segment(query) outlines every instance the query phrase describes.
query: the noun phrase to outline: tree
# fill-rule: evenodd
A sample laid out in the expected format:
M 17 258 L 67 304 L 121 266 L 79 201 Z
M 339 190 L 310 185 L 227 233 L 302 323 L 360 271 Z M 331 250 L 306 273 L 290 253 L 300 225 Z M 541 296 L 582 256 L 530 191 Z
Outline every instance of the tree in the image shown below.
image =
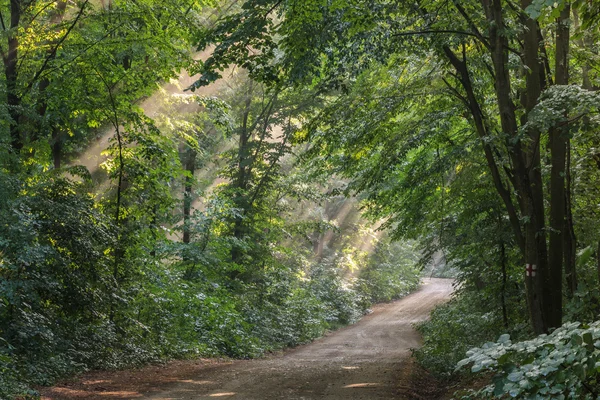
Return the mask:
M 51 146 L 53 155 L 53 164 L 58 167 L 65 151 L 72 151 L 66 143 L 80 138 L 85 132 L 106 122 L 101 111 L 109 102 L 102 82 L 95 78 L 98 72 L 112 75 L 108 80 L 119 79 L 119 92 L 132 102 L 156 88 L 155 84 L 149 85 L 139 84 L 145 81 L 155 82 L 173 77 L 176 70 L 194 63 L 189 50 L 189 42 L 198 26 L 197 13 L 205 2 L 193 1 L 188 3 L 132 2 L 111 1 L 105 9 L 89 2 L 39 1 L 26 2 L 15 0 L 0 5 L 5 44 L 3 48 L 4 73 L 2 79 L 6 86 L 6 97 L 2 104 L 11 122 L 7 127 L 12 153 L 18 154 L 27 146 L 45 154 L 44 146 Z
M 573 36 L 569 23 L 572 10 L 589 10 L 588 2 L 547 4 L 540 1 L 524 1 L 519 4 L 498 0 L 411 3 L 405 2 L 314 2 L 265 1 L 253 6 L 245 2 L 238 13 L 225 18 L 201 43 L 218 42 L 217 50 L 204 66 L 204 74 L 198 84 L 213 78 L 217 69 L 232 62 L 239 62 L 258 78 L 271 82 L 286 76 L 298 84 L 312 84 L 324 91 L 334 88 L 348 89 L 369 65 L 415 56 L 430 63 L 432 86 L 423 88 L 423 92 L 452 97 L 462 105 L 473 132 L 478 135 L 490 179 L 509 219 L 515 243 L 521 251 L 521 262 L 527 287 L 528 309 L 534 331 L 539 334 L 562 323 L 563 269 L 569 278 L 572 291 L 575 277 L 573 251 L 575 247 L 571 216 L 572 196 L 566 167 L 572 124 L 567 114 L 557 125 L 543 127 L 533 118 L 542 95 L 553 86 L 569 84 L 570 49 Z M 348 167 L 358 175 L 363 174 L 352 166 L 353 158 L 348 156 Z M 374 184 L 372 180 L 357 188 L 365 191 Z M 395 206 L 377 205 L 395 214 Z M 547 158 L 551 166 L 549 176 L 545 171 Z M 526 267 L 535 270 L 535 274 L 525 272 Z M 392 124 L 391 116 L 381 123 Z M 356 150 L 346 145 L 349 155 Z M 402 162 L 393 157 L 386 162 Z M 402 148 L 402 142 L 390 144 Z M 375 136 L 365 131 L 366 138 Z M 258 50 L 250 53 L 249 46 Z

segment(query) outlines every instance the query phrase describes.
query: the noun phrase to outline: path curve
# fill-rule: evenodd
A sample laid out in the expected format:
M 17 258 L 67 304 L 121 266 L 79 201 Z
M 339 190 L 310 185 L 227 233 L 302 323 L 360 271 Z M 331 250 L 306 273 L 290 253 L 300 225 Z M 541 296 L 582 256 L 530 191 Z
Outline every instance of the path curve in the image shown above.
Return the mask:
M 448 300 L 452 292 L 452 279 L 425 279 L 419 290 L 400 300 L 375 306 L 372 312 L 353 325 L 340 329 L 310 344 L 285 351 L 281 354 L 257 360 L 222 361 L 217 360 L 175 361 L 162 366 L 148 366 L 141 369 L 110 372 L 97 371 L 86 374 L 78 379 L 42 390 L 42 400 L 84 399 L 88 400 L 111 399 L 193 400 L 200 399 L 275 400 L 325 399 L 330 400 L 377 399 L 432 399 L 430 395 L 416 395 L 430 383 L 414 382 L 411 377 L 414 365 L 410 357 L 410 349 L 420 346 L 420 337 L 413 327 L 414 323 L 425 320 L 435 306 Z
M 287 399 L 386 399 L 397 398 L 399 377 L 412 348 L 420 346 L 420 337 L 411 324 L 425 320 L 433 307 L 448 300 L 452 292 L 452 281 L 445 279 L 426 279 L 420 290 L 396 302 L 376 306 L 372 313 L 357 323 L 335 332 L 313 343 L 271 358 L 236 362 L 228 366 L 212 369 L 194 379 L 178 383 L 168 390 L 144 398 L 156 400 L 181 399 L 213 399 L 217 398 L 250 400 Z

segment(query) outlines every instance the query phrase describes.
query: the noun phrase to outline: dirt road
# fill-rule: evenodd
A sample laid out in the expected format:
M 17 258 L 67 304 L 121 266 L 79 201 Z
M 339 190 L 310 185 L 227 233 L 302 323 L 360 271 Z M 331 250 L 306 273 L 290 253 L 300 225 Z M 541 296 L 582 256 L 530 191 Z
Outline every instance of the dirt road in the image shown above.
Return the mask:
M 374 307 L 373 312 L 354 325 L 346 327 L 310 344 L 264 359 L 245 361 L 196 363 L 192 366 L 184 363 L 173 365 L 165 370 L 158 368 L 142 370 L 141 375 L 117 376 L 88 377 L 88 381 L 69 387 L 55 387 L 45 392 L 44 399 L 69 399 L 73 398 L 100 399 L 153 399 L 158 400 L 222 398 L 252 400 L 287 399 L 399 399 L 414 398 L 404 394 L 402 378 L 409 363 L 410 348 L 419 346 L 421 340 L 411 325 L 427 318 L 429 312 L 434 306 L 447 300 L 452 292 L 451 280 L 442 279 L 426 279 L 421 289 L 399 301 Z

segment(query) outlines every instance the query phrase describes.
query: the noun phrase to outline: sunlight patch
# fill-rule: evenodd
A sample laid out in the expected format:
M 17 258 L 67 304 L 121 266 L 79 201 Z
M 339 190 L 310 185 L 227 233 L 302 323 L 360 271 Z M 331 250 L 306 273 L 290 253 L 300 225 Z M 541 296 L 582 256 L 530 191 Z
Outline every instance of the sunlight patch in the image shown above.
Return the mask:
M 184 383 L 186 383 L 198 385 L 205 385 L 214 383 L 213 381 L 203 380 L 201 381 L 197 380 L 193 380 L 189 379 L 187 380 L 177 380 L 177 382 Z
M 381 386 L 381 383 L 377 383 L 371 382 L 369 383 L 359 383 L 347 385 L 342 388 L 368 388 Z
M 98 392 L 98 396 L 103 396 L 101 397 L 108 396 L 113 397 L 118 396 L 122 397 L 123 396 L 127 396 L 127 398 L 133 398 L 142 397 L 141 393 L 129 391 L 108 391 L 99 393 Z

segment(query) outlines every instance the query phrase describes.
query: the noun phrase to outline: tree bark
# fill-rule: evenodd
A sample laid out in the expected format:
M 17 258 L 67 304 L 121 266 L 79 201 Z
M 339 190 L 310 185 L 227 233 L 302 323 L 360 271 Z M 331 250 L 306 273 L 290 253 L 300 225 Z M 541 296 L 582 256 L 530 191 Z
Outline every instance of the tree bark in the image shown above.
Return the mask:
M 62 145 L 62 140 L 59 128 L 55 126 L 52 129 L 52 136 L 51 147 L 52 151 L 53 165 L 55 169 L 59 169 L 61 167 Z
M 506 289 L 508 277 L 507 279 L 506 261 L 507 263 L 506 256 L 506 250 L 504 241 L 500 241 L 501 271 L 502 275 L 501 298 L 501 302 L 503 321 L 505 329 L 509 329 L 509 323 L 507 307 L 506 302 Z
M 546 332 L 548 328 L 547 321 L 549 310 L 544 301 L 544 283 L 547 273 L 547 247 L 546 243 L 543 192 L 543 186 L 539 148 L 540 131 L 532 130 L 528 132 L 530 144 L 524 145 L 519 138 L 518 122 L 511 94 L 511 80 L 508 62 L 508 39 L 504 32 L 505 27 L 501 0 L 480 0 L 488 22 L 488 34 L 494 73 L 496 97 L 502 129 L 507 136 L 511 138 L 507 145 L 514 172 L 513 184 L 517 195 L 524 227 L 525 245 L 523 255 L 525 263 L 537 267 L 536 273 L 525 277 L 529 313 L 533 329 L 538 334 Z M 523 58 L 528 70 L 526 77 L 526 90 L 521 100 L 526 112 L 531 111 L 537 102 L 542 89 L 543 68 L 539 55 L 538 25 L 533 19 L 527 19 L 523 37 Z M 523 0 L 520 6 L 524 9 L 530 4 L 530 0 Z M 527 122 L 525 117 L 520 123 Z
M 596 256 L 597 258 L 597 272 L 598 282 L 600 285 L 600 239 L 597 244 Z
M 185 179 L 184 193 L 183 210 L 183 243 L 189 244 L 191 239 L 191 232 L 190 228 L 191 216 L 191 208 L 193 200 L 193 188 L 196 158 L 196 151 L 186 146 L 184 167 L 188 174 Z
M 573 298 L 574 294 L 577 290 L 578 282 L 576 262 L 576 252 L 577 240 L 574 228 L 572 209 L 572 185 L 571 162 L 571 151 L 570 140 L 567 141 L 566 162 L 566 175 L 565 212 L 566 216 L 565 225 L 565 238 L 564 249 L 565 271 L 567 287 L 567 295 L 569 299 Z
M 244 217 L 250 205 L 247 202 L 247 193 L 249 178 L 249 170 L 251 163 L 249 159 L 251 155 L 249 151 L 249 143 L 252 130 L 249 125 L 250 109 L 252 100 L 253 84 L 250 83 L 245 102 L 245 107 L 243 112 L 241 129 L 238 144 L 237 171 L 234 183 L 234 201 L 240 215 L 234 217 L 233 235 L 235 239 L 241 240 L 245 237 Z M 238 245 L 234 243 L 231 250 L 231 262 L 238 263 L 242 255 L 241 251 Z
M 524 200 L 524 215 L 530 219 L 526 224 L 526 238 L 527 244 L 526 263 L 538 266 L 535 276 L 526 277 L 531 298 L 530 311 L 532 315 L 534 330 L 536 334 L 546 333 L 549 327 L 555 326 L 556 317 L 561 320 L 562 307 L 558 313 L 552 308 L 552 301 L 548 298 L 555 293 L 551 290 L 548 263 L 548 254 L 546 238 L 544 192 L 541 170 L 540 143 L 540 131 L 536 128 L 529 128 L 527 132 L 530 143 L 525 151 L 525 163 L 517 174 L 524 179 L 521 183 L 520 195 Z M 522 119 L 522 124 L 527 123 L 527 114 L 533 110 L 543 90 L 541 68 L 543 68 L 539 60 L 539 48 L 538 23 L 532 19 L 528 18 L 526 24 L 524 36 L 524 62 L 527 67 L 526 78 L 526 90 L 523 97 L 523 105 L 527 113 Z M 523 10 L 532 2 L 528 0 L 522 0 Z
M 566 224 L 566 203 L 565 172 L 567 144 L 569 132 L 567 126 L 553 127 L 550 131 L 551 172 L 550 177 L 550 216 L 549 255 L 548 272 L 546 282 L 548 296 L 547 303 L 550 313 L 548 323 L 550 327 L 559 327 L 562 323 L 562 277 L 565 240 L 569 236 Z M 556 84 L 563 85 L 568 84 L 568 70 L 569 30 L 568 21 L 570 14 L 570 8 L 567 4 L 557 21 L 555 78 Z
M 484 119 L 483 112 L 475 94 L 473 88 L 467 65 L 465 60 L 460 60 L 449 47 L 445 46 L 444 51 L 448 59 L 456 70 L 467 96 L 464 100 L 465 104 L 469 109 L 473 118 L 476 130 L 480 138 L 486 160 L 492 176 L 493 183 L 503 202 L 507 211 L 513 232 L 517 243 L 523 253 L 525 250 L 525 242 L 521 228 L 517 211 L 512 201 L 510 192 L 505 186 L 502 180 L 502 176 L 495 160 L 493 150 L 486 139 L 489 135 L 489 129 Z

